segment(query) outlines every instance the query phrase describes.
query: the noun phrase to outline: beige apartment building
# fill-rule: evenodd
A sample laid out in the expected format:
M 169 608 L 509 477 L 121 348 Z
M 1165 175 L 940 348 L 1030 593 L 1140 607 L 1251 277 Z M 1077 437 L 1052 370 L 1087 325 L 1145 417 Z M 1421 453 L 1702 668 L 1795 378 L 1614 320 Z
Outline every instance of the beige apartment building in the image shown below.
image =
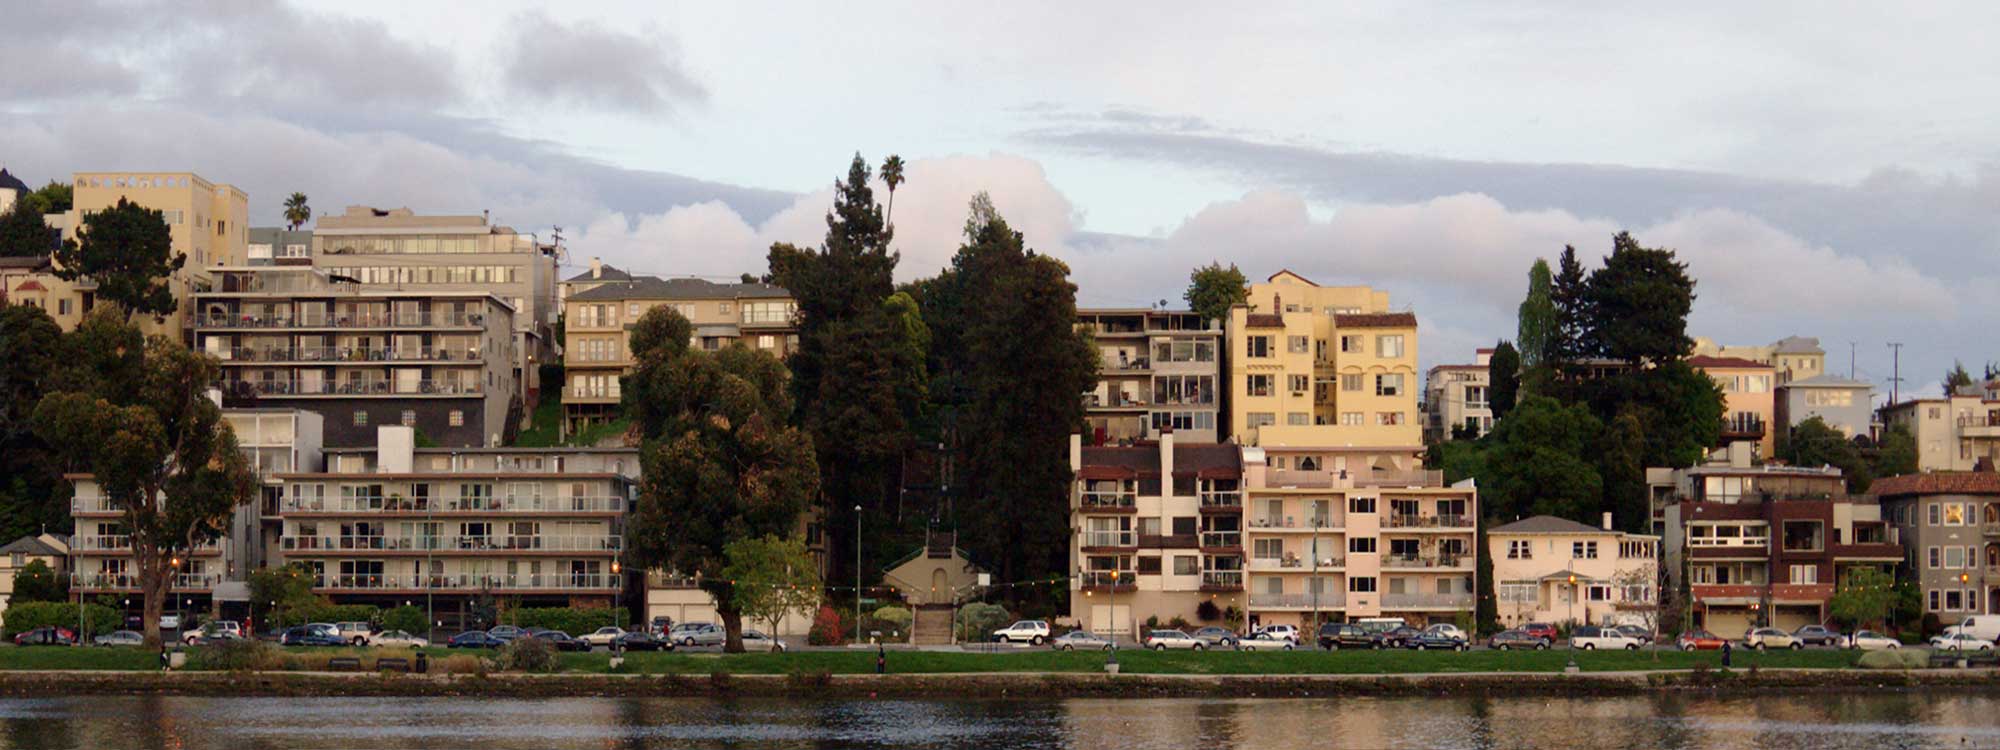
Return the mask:
M 718 283 L 696 278 L 661 279 L 641 276 L 628 281 L 603 283 L 572 295 L 566 302 L 564 354 L 567 385 L 563 395 L 566 421 L 571 431 L 617 419 L 622 395 L 619 378 L 633 367 L 629 341 L 631 326 L 655 306 L 670 306 L 693 323 L 691 347 L 714 351 L 735 342 L 784 358 L 797 348 L 796 304 L 785 289 L 761 283 Z
M 1492 430 L 1494 417 L 1489 400 L 1491 348 L 1479 348 L 1471 364 L 1435 365 L 1427 374 L 1422 406 L 1424 443 L 1428 445 L 1450 440 L 1456 430 L 1470 430 L 1474 438 L 1483 436 Z
M 1775 432 L 1772 427 L 1775 409 L 1775 371 L 1771 365 L 1737 357 L 1697 355 L 1688 358 L 1687 362 L 1714 380 L 1723 393 L 1725 402 L 1720 442 L 1724 445 L 1743 441 L 1755 446 L 1757 456 L 1768 458 L 1774 454 Z
M 1943 398 L 1914 398 L 1883 407 L 1880 413 L 1885 427 L 1901 426 L 1909 431 L 1915 439 L 1919 471 L 1969 471 L 1984 465 L 1988 467 L 2000 466 L 2000 378 L 1979 386 L 1961 390 Z
M 1323 287 L 1288 270 L 1250 288 L 1249 302 L 1232 308 L 1228 325 L 1229 429 L 1234 440 L 1244 445 L 1279 446 L 1408 447 L 1412 454 L 1421 450 L 1422 439 L 1417 400 L 1417 326 L 1414 313 L 1390 311 L 1388 293 L 1364 287 Z
M 1536 516 L 1487 530 L 1488 553 L 1492 561 L 1498 618 L 1503 626 L 1516 627 L 1532 622 L 1612 625 L 1629 624 L 1650 628 L 1658 623 L 1659 537 L 1624 533 L 1613 529 L 1609 512 L 1599 527 L 1552 516 Z
M 273 564 L 303 564 L 313 572 L 316 591 L 343 603 L 430 606 L 447 627 L 464 622 L 474 601 L 486 595 L 525 606 L 614 606 L 623 594 L 623 520 L 639 476 L 638 455 L 634 449 L 550 448 L 449 449 L 416 447 L 414 430 L 399 426 L 380 427 L 375 448 L 328 451 L 326 471 L 275 475 L 287 488 L 277 515 L 266 520 L 277 536 Z
M 120 199 L 163 212 L 173 252 L 186 256 L 186 264 L 167 279 L 168 286 L 180 304 L 176 310 L 158 320 L 144 316 L 137 321 L 148 334 L 161 334 L 180 341 L 186 339 L 185 322 L 192 308 L 191 294 L 213 286 L 213 267 L 242 265 L 247 261 L 248 196 L 231 185 L 214 183 L 189 172 L 79 172 L 72 176 L 73 208 L 69 213 L 44 217 L 51 225 L 61 231 L 62 240 L 73 240 L 84 217 L 115 206 Z M 64 330 L 73 329 L 96 304 L 96 283 L 88 279 L 67 282 L 57 277 L 46 258 L 41 263 L 6 266 L 5 295 L 9 303 L 42 306 Z
M 514 340 L 509 347 L 515 377 L 508 383 L 531 409 L 541 388 L 537 366 L 554 358 L 553 326 L 556 315 L 556 248 L 481 215 L 419 215 L 407 208 L 383 209 L 366 206 L 348 206 L 344 213 L 319 217 L 312 235 L 312 263 L 332 276 L 352 279 L 365 287 L 415 293 L 477 293 L 495 296 L 514 312 L 511 321 Z
M 1768 345 L 1723 345 L 1704 337 L 1695 337 L 1690 355 L 1743 359 L 1773 367 L 1777 385 L 1822 375 L 1826 372 L 1825 353 L 1816 337 L 1790 336 Z
M 559 316 L 567 314 L 567 300 L 574 295 L 610 283 L 631 281 L 634 277 L 630 273 L 604 263 L 599 258 L 593 257 L 585 271 L 562 281 L 558 285 L 557 299 Z
M 1091 632 L 1136 639 L 1139 624 L 1156 616 L 1161 623 L 1179 617 L 1189 622 L 1223 623 L 1200 618 L 1201 603 L 1210 601 L 1219 613 L 1244 608 L 1244 587 L 1240 448 L 1234 444 L 1183 442 L 1176 431 L 1166 431 L 1154 443 L 1113 446 L 1086 445 L 1083 436 L 1072 436 L 1069 455 L 1074 478 L 1071 502 L 1071 616 Z
M 1078 310 L 1079 327 L 1091 334 L 1099 353 L 1098 384 L 1084 396 L 1092 443 L 1102 444 L 1154 439 L 1170 429 L 1182 443 L 1212 443 L 1227 434 L 1221 424 L 1223 327 L 1187 310 L 1127 309 L 1100 308 Z
M 515 401 L 514 311 L 505 300 L 485 291 L 401 290 L 389 285 L 357 284 L 317 267 L 215 268 L 217 286 L 195 295 L 194 346 L 222 360 L 224 402 L 232 407 L 271 406 L 309 410 L 323 416 L 327 446 L 356 447 L 370 444 L 379 425 L 413 427 L 440 445 L 468 447 L 501 443 L 508 430 L 507 414 Z

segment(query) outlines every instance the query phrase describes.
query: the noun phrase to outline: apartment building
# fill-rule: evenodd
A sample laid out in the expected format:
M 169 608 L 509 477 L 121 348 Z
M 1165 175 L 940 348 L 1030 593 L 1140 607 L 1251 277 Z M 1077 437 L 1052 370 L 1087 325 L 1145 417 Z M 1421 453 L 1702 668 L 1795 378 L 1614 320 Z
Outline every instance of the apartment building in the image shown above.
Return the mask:
M 565 418 L 571 430 L 616 419 L 621 395 L 619 378 L 633 367 L 629 342 L 631 326 L 655 306 L 670 306 L 693 323 L 691 347 L 712 351 L 737 342 L 784 358 L 797 348 L 796 304 L 785 289 L 761 283 L 718 283 L 696 278 L 661 279 L 641 276 L 628 281 L 603 283 L 569 297 L 565 322 Z
M 1826 372 L 1825 353 L 1816 337 L 1789 336 L 1769 345 L 1723 345 L 1704 337 L 1695 337 L 1691 355 L 1743 359 L 1772 366 L 1777 383 L 1782 384 L 1817 376 Z
M 1390 311 L 1388 293 L 1364 287 L 1324 287 L 1288 270 L 1250 287 L 1249 302 L 1232 308 L 1228 325 L 1229 433 L 1238 444 L 1264 446 L 1395 446 L 1420 451 L 1422 438 L 1416 394 L 1418 361 L 1416 319 L 1413 313 Z
M 385 209 L 350 205 L 343 213 L 318 217 L 311 241 L 312 263 L 332 276 L 351 278 L 365 287 L 416 293 L 475 293 L 495 296 L 514 312 L 511 321 L 514 340 L 508 348 L 515 377 L 507 382 L 530 408 L 541 390 L 537 365 L 554 359 L 553 326 L 556 314 L 556 248 L 481 215 L 419 215 L 407 208 Z
M 568 299 L 575 294 L 586 291 L 608 283 L 632 281 L 633 277 L 630 273 L 604 263 L 598 257 L 592 257 L 585 271 L 562 281 L 558 285 L 557 300 L 559 316 L 566 314 Z
M 1474 439 L 1483 436 L 1491 430 L 1494 418 L 1489 401 L 1491 348 L 1476 349 L 1474 361 L 1470 364 L 1436 365 L 1428 371 L 1421 411 L 1424 417 L 1423 440 L 1428 445 L 1450 440 L 1460 430 L 1469 431 Z
M 1072 436 L 1069 455 L 1074 478 L 1071 501 L 1072 545 L 1071 616 L 1090 631 L 1135 638 L 1137 624 L 1155 616 L 1163 622 L 1178 617 L 1197 623 L 1202 602 L 1212 602 L 1218 611 L 1243 607 L 1244 586 L 1240 447 L 1231 444 L 1184 442 L 1171 430 L 1162 432 L 1156 443 L 1110 446 L 1086 445 L 1083 436 Z
M 1688 363 L 1714 380 L 1723 393 L 1725 402 L 1720 442 L 1725 445 L 1742 441 L 1754 445 L 1758 457 L 1773 456 L 1774 431 L 1770 429 L 1775 409 L 1774 383 L 1776 376 L 1772 365 L 1735 357 L 1695 355 L 1687 359 Z
M 315 267 L 215 268 L 217 286 L 193 297 L 199 312 L 192 321 L 196 347 L 222 360 L 224 402 L 231 406 L 293 407 L 323 416 L 327 446 L 339 448 L 369 445 L 380 425 L 411 426 L 439 445 L 467 447 L 499 443 L 508 431 L 507 415 L 515 392 L 514 311 L 503 299 L 487 292 L 427 290 L 405 291 L 382 285 L 358 283 Z
M 1837 580 L 1851 568 L 1872 567 L 1888 571 L 1905 556 L 1897 533 L 1872 497 L 1849 498 L 1842 473 L 1833 467 L 1811 468 L 1753 464 L 1750 444 L 1738 442 L 1704 464 L 1672 472 L 1674 485 L 1664 512 L 1664 561 L 1674 587 L 1687 575 L 1694 625 L 1731 638 L 1753 626 L 1767 624 L 1787 629 L 1825 621 Z
M 1515 627 L 1532 622 L 1567 622 L 1575 624 L 1632 624 L 1647 627 L 1657 624 L 1659 573 L 1658 556 L 1660 539 L 1656 536 L 1630 534 L 1614 530 L 1610 513 L 1605 513 L 1600 527 L 1552 516 L 1535 516 L 1487 530 L 1488 553 L 1492 562 L 1497 615 L 1504 626 Z
M 1943 622 L 1954 623 L 1971 614 L 2000 614 L 2000 475 L 1992 471 L 1940 471 L 1887 477 L 1875 481 L 1870 489 L 1899 533 L 1907 553 L 1907 569 L 1914 572 L 1926 612 L 1935 613 Z
M 1775 402 L 1774 429 L 1792 430 L 1802 423 L 1816 417 L 1849 438 L 1874 435 L 1873 385 L 1867 382 L 1849 379 L 1830 374 L 1818 375 L 1789 381 L 1778 386 Z
M 1945 397 L 1915 398 L 1888 405 L 1881 409 L 1881 418 L 1885 428 L 1904 427 L 1915 438 L 1919 471 L 1970 471 L 1983 465 L 1989 467 L 2000 464 L 2000 379 L 1982 385 L 1960 390 Z
M 340 603 L 429 606 L 447 626 L 464 622 L 477 599 L 492 597 L 526 606 L 614 606 L 623 590 L 623 519 L 636 486 L 639 460 L 635 449 L 549 448 L 419 449 L 412 428 L 383 425 L 373 448 L 328 450 L 326 471 L 276 474 L 286 487 L 279 511 L 265 521 L 277 538 L 273 564 L 303 564 L 313 573 L 316 591 Z
M 261 482 L 259 498 L 254 502 L 240 507 L 231 522 L 228 537 L 244 541 L 238 560 L 241 570 L 248 571 L 273 565 L 272 551 L 278 548 L 278 537 L 263 519 L 277 517 L 283 499 L 285 486 L 277 477 L 282 474 L 323 471 L 325 466 L 324 418 L 316 412 L 289 408 L 232 408 L 223 410 L 223 421 L 231 427 L 239 448 L 250 461 Z
M 1101 308 L 1078 310 L 1079 326 L 1091 334 L 1100 354 L 1098 384 L 1083 397 L 1094 444 L 1150 440 L 1170 430 L 1185 444 L 1214 442 L 1226 434 L 1221 425 L 1223 327 L 1187 310 L 1128 309 Z
M 1246 561 L 1248 618 L 1252 625 L 1294 624 L 1307 629 L 1319 622 L 1395 615 L 1411 623 L 1451 622 L 1472 609 L 1476 590 L 1474 550 L 1478 512 L 1477 492 L 1471 479 L 1447 486 L 1440 471 L 1426 470 L 1399 449 L 1378 452 L 1331 447 L 1248 447 L 1243 450 L 1244 546 Z
M 312 232 L 308 230 L 295 230 L 279 227 L 253 227 L 249 230 L 246 264 L 250 266 L 295 265 L 312 265 Z

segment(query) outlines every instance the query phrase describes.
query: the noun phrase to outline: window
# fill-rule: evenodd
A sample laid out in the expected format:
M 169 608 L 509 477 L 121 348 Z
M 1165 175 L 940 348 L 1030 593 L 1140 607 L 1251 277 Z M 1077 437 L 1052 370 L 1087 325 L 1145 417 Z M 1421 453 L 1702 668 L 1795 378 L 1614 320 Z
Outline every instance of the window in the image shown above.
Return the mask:
M 777 344 L 777 337 L 773 335 L 759 335 L 757 339 L 757 348 L 761 350 L 771 350 L 776 348 Z
M 1957 569 L 1965 567 L 1966 558 L 1965 560 L 1964 548 L 1956 546 L 1951 546 L 1943 548 L 1943 567 L 1949 569 Z
M 1404 356 L 1404 337 L 1400 335 L 1382 335 L 1377 337 L 1377 356 L 1384 358 L 1399 358 Z
M 1572 544 L 1573 559 L 1596 559 L 1598 555 L 1598 543 L 1595 541 L 1578 541 Z
M 1469 385 L 1463 389 L 1465 407 L 1469 409 L 1484 409 L 1489 408 L 1487 397 L 1487 386 Z
M 1353 577 L 1348 579 L 1349 587 L 1349 592 L 1360 593 L 1374 593 L 1377 589 L 1377 580 L 1373 577 Z
M 1349 505 L 1348 512 L 1352 514 L 1371 514 L 1376 512 L 1376 499 L 1371 497 L 1358 497 L 1354 498 L 1350 498 L 1348 504 Z
M 1179 555 L 1174 557 L 1174 564 L 1173 571 L 1175 575 L 1198 575 L 1201 571 L 1198 556 L 1188 555 Z
M 448 413 L 448 425 L 454 427 L 462 427 L 464 424 L 464 413 L 460 410 L 453 410 Z
M 1811 564 L 1795 564 L 1789 566 L 1789 582 L 1795 584 L 1816 584 L 1818 567 Z
M 1932 590 L 1928 592 L 1928 610 L 1934 612 L 1939 610 L 1940 600 L 1940 592 L 1937 590 Z
M 1609 601 L 1611 597 L 1611 586 L 1600 584 L 1594 584 L 1586 587 L 1586 600 L 1593 602 L 1600 602 Z
M 1943 505 L 1944 525 L 1956 526 L 1965 524 L 1966 516 L 1965 510 L 1963 505 L 1958 503 L 1947 503 Z
M 1340 337 L 1340 351 L 1343 353 L 1359 353 L 1363 347 L 1363 337 L 1358 335 L 1344 335 Z
M 1253 559 L 1270 560 L 1283 558 L 1283 544 L 1281 539 L 1255 539 L 1253 543 L 1252 555 Z
M 1254 358 L 1267 358 L 1271 356 L 1271 336 L 1251 336 L 1246 339 L 1247 356 Z
M 1536 584 L 1528 583 L 1501 583 L 1499 587 L 1498 597 L 1499 601 L 1514 604 L 1531 604 L 1538 601 L 1538 588 Z
M 1508 548 L 1507 559 L 1532 559 L 1532 547 L 1531 542 L 1525 540 L 1510 540 L 1508 543 Z
M 732 303 L 728 302 L 721 302 L 719 305 L 719 313 L 726 315 L 731 314 L 732 310 Z
M 360 410 L 355 410 L 352 415 L 352 424 L 358 427 L 367 425 L 368 421 L 367 412 Z
M 1288 336 L 1287 341 L 1288 352 L 1295 354 L 1309 353 L 1310 349 L 1310 338 L 1307 336 Z
M 67 298 L 58 299 L 58 310 L 60 315 L 66 316 L 71 314 L 72 304 L 72 300 Z
M 1949 590 L 1944 592 L 1944 609 L 1947 611 L 1958 611 L 1964 609 L 1961 591 L 1955 590 Z
M 1936 503 L 1930 503 L 1927 507 L 1928 525 L 1935 526 L 1942 525 L 1941 506 Z
M 1402 412 L 1377 412 L 1377 425 L 1390 426 L 1400 425 L 1405 423 L 1405 414 Z
M 1340 376 L 1341 391 L 1356 392 L 1363 390 L 1363 376 L 1359 374 L 1344 374 Z
M 1295 375 L 1287 376 L 1290 387 L 1289 390 L 1295 393 L 1303 393 L 1311 389 L 1310 382 L 1310 376 L 1306 375 Z
M 1135 571 L 1139 574 L 1159 574 L 1161 571 L 1161 558 L 1157 556 L 1139 556 L 1136 562 L 1137 566 Z
M 1934 546 L 1927 548 L 1928 569 L 1937 569 L 1941 567 L 1941 548 Z
M 1304 412 L 1287 412 L 1287 424 L 1293 426 L 1309 426 L 1311 423 L 1311 414 Z
M 1376 376 L 1376 396 L 1401 396 L 1404 392 L 1404 375 L 1399 373 L 1381 374 Z
M 1377 540 L 1373 537 L 1354 537 L 1349 539 L 1349 552 L 1352 554 L 1372 554 L 1377 552 Z
M 1365 424 L 1365 417 L 1363 412 L 1341 412 L 1339 423 L 1345 426 L 1359 426 Z
M 1407 559 L 1414 559 L 1419 556 L 1419 542 L 1415 539 L 1392 539 L 1388 542 L 1390 547 L 1389 554 L 1395 557 Z
M 1252 374 L 1247 376 L 1247 391 L 1249 396 L 1272 396 L 1272 376 L 1267 374 Z

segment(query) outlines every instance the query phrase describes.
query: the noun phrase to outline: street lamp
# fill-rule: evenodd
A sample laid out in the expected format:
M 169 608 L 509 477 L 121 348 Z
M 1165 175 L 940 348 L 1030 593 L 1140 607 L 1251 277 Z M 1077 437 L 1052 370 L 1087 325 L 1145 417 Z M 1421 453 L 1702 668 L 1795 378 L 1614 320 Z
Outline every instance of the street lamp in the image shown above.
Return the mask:
M 629 624 L 629 618 L 617 613 L 622 603 L 622 580 L 620 572 L 621 568 L 618 560 L 614 559 L 609 567 L 613 577 L 614 593 L 614 604 L 613 611 L 619 622 L 613 622 L 614 626 L 622 626 L 621 622 Z
M 857 644 L 862 642 L 862 572 L 861 519 L 862 505 L 856 504 L 853 509 L 855 514 L 856 570 L 856 587 L 855 640 Z
M 1576 623 L 1574 616 L 1574 607 L 1577 596 L 1577 578 L 1574 572 L 1574 560 L 1573 557 L 1568 566 L 1567 582 L 1569 586 L 1569 625 L 1571 629 L 1571 636 L 1567 645 L 1568 659 L 1566 665 L 1566 670 L 1575 670 L 1577 666 L 1574 658 L 1575 648 L 1574 642 Z

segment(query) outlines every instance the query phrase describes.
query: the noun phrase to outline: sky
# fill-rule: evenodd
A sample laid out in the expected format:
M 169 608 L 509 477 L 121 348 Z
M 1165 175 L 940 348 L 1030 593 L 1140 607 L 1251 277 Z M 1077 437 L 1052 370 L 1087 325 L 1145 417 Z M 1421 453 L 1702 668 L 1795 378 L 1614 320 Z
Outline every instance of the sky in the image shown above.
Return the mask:
M 894 200 L 901 281 L 935 274 L 956 249 L 968 199 L 982 189 L 1034 248 L 1069 262 L 1082 305 L 1179 304 L 1189 268 L 1219 258 L 1258 280 L 1286 267 L 1326 284 L 1371 284 L 1420 317 L 1423 365 L 1470 361 L 1473 349 L 1511 337 L 1529 263 L 1571 245 L 1594 264 L 1619 230 L 1678 253 L 1699 283 L 1690 333 L 1736 344 L 1764 344 L 1792 334 L 1819 337 L 1834 371 L 1889 385 L 1892 342 L 1902 342 L 1903 394 L 1932 392 L 1954 359 L 1975 371 L 2000 354 L 2000 102 L 2000 48 L 1987 38 L 2000 21 L 1996 3 L 1259 3 L 1252 9 L 1208 3 L 532 3 L 17 0 L 2 10 L 7 73 L 0 77 L 0 164 L 34 183 L 87 170 L 190 170 L 250 192 L 254 222 L 278 224 L 284 195 L 304 191 L 320 214 L 356 204 L 492 216 L 525 232 L 564 231 L 571 273 L 595 258 L 642 273 L 728 277 L 763 270 L 771 242 L 818 243 L 835 181 L 857 153 L 874 165 L 893 152 L 910 165 Z

